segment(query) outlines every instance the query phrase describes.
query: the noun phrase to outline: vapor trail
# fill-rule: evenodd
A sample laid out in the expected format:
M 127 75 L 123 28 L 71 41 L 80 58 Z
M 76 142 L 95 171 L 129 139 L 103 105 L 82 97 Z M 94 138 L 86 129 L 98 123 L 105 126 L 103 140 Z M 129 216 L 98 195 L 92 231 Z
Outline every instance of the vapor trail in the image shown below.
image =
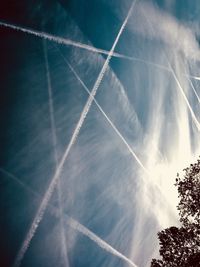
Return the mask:
M 200 105 L 200 98 L 197 93 L 192 82 L 190 78 L 188 76 L 188 81 L 189 81 L 195 95 Z
M 0 26 L 1 26 L 13 29 L 14 30 L 19 31 L 45 39 L 56 43 L 59 44 L 81 48 L 89 51 L 106 55 L 109 55 L 109 51 L 102 49 L 93 47 L 93 46 L 85 44 L 61 37 L 59 37 L 55 35 L 47 33 L 43 31 L 34 30 L 29 28 L 24 27 L 0 21 Z M 127 56 L 117 53 L 113 53 L 113 56 L 120 58 L 129 59 L 131 59 L 131 57 Z
M 31 29 L 24 27 L 19 26 L 12 24 L 0 21 L 0 26 L 1 26 L 13 29 L 17 31 L 19 31 L 41 38 L 54 42 L 58 44 L 62 44 L 68 46 L 72 46 L 87 50 L 93 52 L 102 54 L 107 55 L 109 55 L 109 51 L 102 49 L 94 47 L 90 45 L 85 44 L 61 37 L 56 36 L 45 32 Z M 112 56 L 115 57 L 141 62 L 147 64 L 149 64 L 162 69 L 167 69 L 167 67 L 148 61 L 135 57 L 127 56 L 119 53 L 113 52 Z
M 193 120 L 198 130 L 200 131 L 200 124 L 196 117 L 194 112 L 192 108 L 184 91 L 178 79 L 172 66 L 168 60 L 166 56 L 166 59 L 168 63 L 172 74 L 175 80 L 182 95 L 186 103 L 186 105 L 187 105 Z
M 71 227 L 85 235 L 93 241 L 98 244 L 98 246 L 110 253 L 120 258 L 126 262 L 130 265 L 134 267 L 137 267 L 137 265 L 135 264 L 129 259 L 121 253 L 115 249 L 110 245 L 95 234 L 92 232 L 87 228 L 78 222 L 74 220 L 71 216 L 67 222 Z
M 52 91 L 51 80 L 49 66 L 49 62 L 48 58 L 46 41 L 47 40 L 43 39 L 43 47 L 45 63 L 47 82 L 48 91 L 49 109 L 50 119 L 52 138 L 53 148 L 54 154 L 55 166 L 56 170 L 58 166 L 58 161 L 57 144 L 57 140 L 55 123 L 54 110 L 53 100 Z M 59 178 L 57 186 L 58 199 L 59 205 L 60 221 L 61 231 L 60 229 L 62 248 L 64 261 L 66 267 L 69 266 L 67 250 L 67 245 L 65 235 L 64 225 L 63 210 L 61 192 L 61 182 L 60 178 Z
M 32 35 L 54 42 L 58 44 L 62 44 L 68 46 L 72 46 L 87 50 L 96 53 L 107 55 L 109 55 L 109 51 L 102 49 L 94 47 L 90 45 L 85 44 L 68 39 L 54 35 L 41 31 L 31 29 L 0 21 L 0 26 L 6 27 Z M 136 61 L 139 62 L 158 68 L 166 71 L 170 71 L 169 68 L 163 65 L 146 60 L 139 58 L 125 55 L 115 52 L 113 52 L 112 56 L 115 57 L 132 61 Z M 193 76 L 187 75 L 187 76 L 200 81 L 200 77 Z
M 196 80 L 200 80 L 200 77 L 196 76 L 189 76 L 192 78 Z
M 49 201 L 52 195 L 57 184 L 65 162 L 68 156 L 70 151 L 78 136 L 81 128 L 86 117 L 89 111 L 95 95 L 98 89 L 103 78 L 107 67 L 113 54 L 114 50 L 123 31 L 125 27 L 137 0 L 134 0 L 123 23 L 108 55 L 99 74 L 91 92 L 91 94 L 86 103 L 82 112 L 79 120 L 74 131 L 70 141 L 60 162 L 59 163 L 54 175 L 47 189 L 42 201 L 33 221 L 29 230 L 21 246 L 14 263 L 14 267 L 19 267 L 21 263 L 33 237 L 41 220 L 42 220 L 44 214 Z
M 92 97 L 94 102 L 102 114 L 113 129 L 117 135 L 118 135 L 121 140 L 126 146 L 131 154 L 143 170 L 148 174 L 149 174 L 148 171 L 143 164 L 136 154 L 132 149 L 123 136 L 111 120 L 108 116 L 104 111 L 97 101 L 94 96 L 92 96 L 88 88 L 82 80 L 74 69 L 64 56 L 63 56 L 61 52 L 60 52 L 64 60 L 77 79 L 83 87 L 88 94 Z
M 66 214 L 64 214 L 66 224 L 70 226 L 70 227 L 86 236 L 104 250 L 115 256 L 119 257 L 130 265 L 134 267 L 139 267 L 134 263 L 128 258 L 120 252 L 114 248 L 105 241 L 91 231 L 86 227 L 71 217 Z M 34 191 L 28 186 L 22 182 L 16 176 L 9 172 L 1 168 L 0 167 L 0 172 L 4 173 L 6 175 L 23 187 L 24 189 L 33 194 L 36 198 L 40 200 L 42 198 L 38 193 Z M 51 204 L 48 204 L 48 209 L 51 213 L 53 215 L 57 218 L 59 218 L 59 215 L 60 211 L 55 207 Z

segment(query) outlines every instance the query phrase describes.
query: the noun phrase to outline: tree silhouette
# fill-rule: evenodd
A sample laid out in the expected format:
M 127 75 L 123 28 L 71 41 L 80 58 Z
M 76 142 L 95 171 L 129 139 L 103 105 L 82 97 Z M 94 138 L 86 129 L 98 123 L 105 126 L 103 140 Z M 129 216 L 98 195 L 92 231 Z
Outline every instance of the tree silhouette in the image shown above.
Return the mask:
M 177 176 L 175 185 L 178 189 L 179 203 L 177 207 L 179 212 L 180 220 L 182 226 L 179 228 L 174 226 L 167 228 L 163 230 L 158 233 L 160 248 L 159 252 L 160 252 L 161 259 L 152 259 L 151 267 L 200 267 L 200 159 L 195 164 L 191 164 L 188 168 L 184 169 L 184 174 L 182 179 L 177 173 Z

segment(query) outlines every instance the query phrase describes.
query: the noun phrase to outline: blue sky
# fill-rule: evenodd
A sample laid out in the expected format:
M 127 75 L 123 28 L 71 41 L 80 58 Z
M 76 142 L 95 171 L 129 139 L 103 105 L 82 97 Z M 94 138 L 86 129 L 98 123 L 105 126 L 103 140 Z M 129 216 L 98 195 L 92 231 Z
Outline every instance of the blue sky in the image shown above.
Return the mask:
M 0 79 L 1 86 L 0 141 L 1 148 L 0 163 L 0 235 L 4 237 L 0 241 L 0 263 L 4 266 L 73 266 L 77 267 L 102 266 L 131 266 L 148 267 L 152 258 L 158 255 L 157 232 L 165 227 L 178 224 L 177 207 L 177 194 L 174 185 L 176 174 L 197 158 L 200 153 L 199 133 L 200 129 L 199 48 L 199 1 L 120 1 L 82 1 L 41 1 L 25 3 L 21 1 L 14 4 L 6 3 L 0 14 L 0 56 L 2 72 Z M 108 54 L 116 40 L 115 53 L 109 58 Z M 127 16 L 132 5 L 132 12 Z

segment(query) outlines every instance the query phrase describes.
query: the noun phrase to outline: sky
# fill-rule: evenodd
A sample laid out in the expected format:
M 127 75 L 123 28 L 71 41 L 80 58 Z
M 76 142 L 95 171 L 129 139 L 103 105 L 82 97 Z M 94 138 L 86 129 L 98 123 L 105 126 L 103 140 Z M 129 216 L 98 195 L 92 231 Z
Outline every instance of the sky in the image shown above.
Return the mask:
M 174 185 L 177 172 L 181 174 L 183 169 L 196 160 L 200 154 L 200 79 L 199 68 L 200 51 L 199 47 L 200 25 L 199 16 L 200 6 L 197 0 L 122 0 L 96 0 L 22 1 L 3 1 L 0 13 L 0 195 L 0 266 L 23 267 L 27 266 L 90 267 L 108 266 L 126 267 L 130 266 L 145 267 L 150 266 L 151 259 L 159 255 L 158 231 L 173 225 L 179 226 L 178 214 L 176 208 L 178 201 L 177 193 Z

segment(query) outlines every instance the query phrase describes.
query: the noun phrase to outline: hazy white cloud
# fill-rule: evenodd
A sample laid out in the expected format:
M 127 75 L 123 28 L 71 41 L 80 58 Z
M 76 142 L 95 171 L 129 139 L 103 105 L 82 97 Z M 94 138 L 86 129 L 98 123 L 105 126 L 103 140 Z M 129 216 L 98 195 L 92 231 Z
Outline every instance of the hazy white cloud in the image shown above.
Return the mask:
M 133 32 L 143 36 L 143 37 L 163 42 L 167 45 L 176 50 L 183 53 L 187 58 L 197 60 L 200 58 L 199 45 L 196 39 L 195 33 L 192 28 L 188 27 L 169 13 L 159 8 L 151 2 L 143 1 L 138 1 L 136 6 L 135 11 L 130 20 L 128 25 L 128 29 Z M 115 10 L 120 17 L 122 13 L 121 14 L 120 10 Z M 125 8 L 121 5 L 121 9 L 124 13 Z M 170 2 L 171 9 L 173 5 L 173 1 Z

